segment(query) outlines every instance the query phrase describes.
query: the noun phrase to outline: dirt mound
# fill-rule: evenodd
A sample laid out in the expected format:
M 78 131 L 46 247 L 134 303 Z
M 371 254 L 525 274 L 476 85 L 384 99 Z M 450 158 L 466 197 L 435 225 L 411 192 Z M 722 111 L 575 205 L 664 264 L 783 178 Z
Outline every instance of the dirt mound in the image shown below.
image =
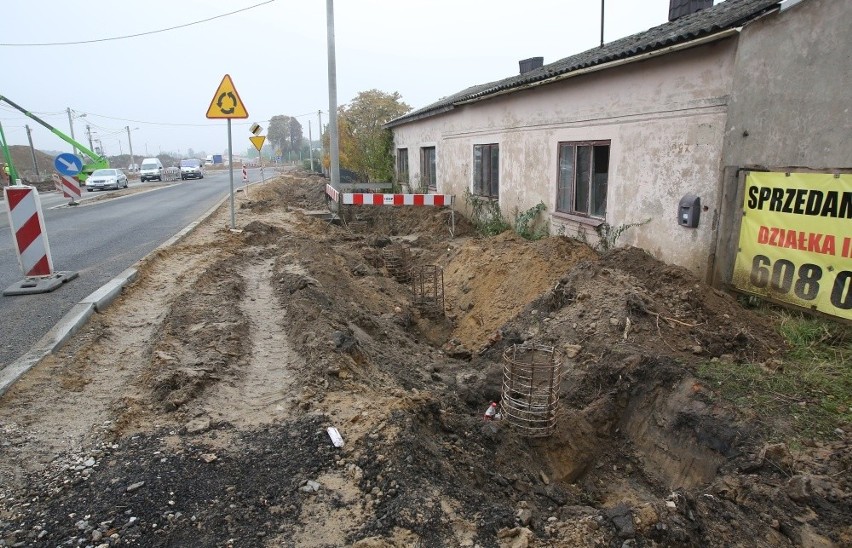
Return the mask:
M 601 255 L 576 240 L 556 236 L 531 243 L 511 233 L 480 239 L 468 221 L 444 208 L 364 207 L 341 210 L 339 223 L 307 214 L 327 209 L 323 178 L 292 173 L 240 195 L 240 232 L 229 231 L 225 209 L 172 249 L 160 252 L 142 269 L 141 279 L 85 332 L 14 387 L 0 404 L 0 425 L 9 444 L 0 445 L 0 469 L 8 480 L 0 496 L 0 537 L 7 545 L 103 544 L 233 546 L 622 546 L 841 545 L 852 540 L 848 439 L 795 452 L 783 444 L 767 444 L 764 434 L 693 375 L 698 367 L 716 362 L 769 361 L 785 346 L 770 323 L 681 269 L 660 263 L 639 249 L 623 248 Z M 502 396 L 507 351 L 522 345 L 547 347 L 562 371 L 552 395 L 558 399 L 552 436 L 525 437 L 506 420 L 484 421 L 483 410 Z M 327 430 L 334 427 L 344 444 L 335 448 Z

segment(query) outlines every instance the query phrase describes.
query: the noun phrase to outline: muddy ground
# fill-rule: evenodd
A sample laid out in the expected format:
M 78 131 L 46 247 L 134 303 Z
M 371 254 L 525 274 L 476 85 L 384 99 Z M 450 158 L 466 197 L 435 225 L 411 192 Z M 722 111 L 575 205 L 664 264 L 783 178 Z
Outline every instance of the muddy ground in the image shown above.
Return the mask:
M 147 259 L 138 279 L 106 312 L 95 316 L 69 344 L 36 366 L 0 400 L 0 546 L 258 546 L 314 547 L 495 546 L 852 546 L 852 459 L 848 435 L 795 448 L 770 442 L 765 428 L 726 404 L 694 374 L 700 364 L 740 361 L 773 365 L 786 349 L 773 324 L 724 293 L 708 288 L 683 269 L 663 264 L 638 249 L 621 248 L 603 255 L 575 240 L 559 236 L 531 242 L 510 233 L 481 239 L 462 216 L 439 208 L 365 208 L 347 212 L 345 225 L 308 214 L 325 208 L 324 178 L 290 173 L 238 196 L 237 231 L 230 231 L 227 204 L 180 243 Z M 553 435 L 530 438 L 510 420 L 484 421 L 483 414 L 491 401 L 500 401 L 506 353 L 522 357 L 533 348 L 562 368 Z M 410 273 L 436 272 L 444 279 L 414 293 Z M 345 444 L 336 448 L 326 429 L 337 428 Z

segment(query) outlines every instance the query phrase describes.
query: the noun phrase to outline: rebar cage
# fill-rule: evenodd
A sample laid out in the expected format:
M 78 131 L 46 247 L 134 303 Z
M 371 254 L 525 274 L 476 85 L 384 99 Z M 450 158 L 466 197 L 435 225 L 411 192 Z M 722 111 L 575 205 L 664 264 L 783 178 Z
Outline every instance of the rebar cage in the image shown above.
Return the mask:
M 502 411 L 505 419 L 524 436 L 533 437 L 545 437 L 551 435 L 555 429 L 561 374 L 561 361 L 551 346 L 526 343 L 512 346 L 504 350 L 503 359 Z
M 445 314 L 443 268 L 437 265 L 424 265 L 426 266 L 416 267 L 411 269 L 411 275 L 412 287 L 414 295 L 414 304 L 423 312 L 440 315 Z
M 410 282 L 410 268 L 409 266 L 411 261 L 409 248 L 402 244 L 393 244 L 382 249 L 382 255 L 388 274 L 399 282 L 404 284 Z

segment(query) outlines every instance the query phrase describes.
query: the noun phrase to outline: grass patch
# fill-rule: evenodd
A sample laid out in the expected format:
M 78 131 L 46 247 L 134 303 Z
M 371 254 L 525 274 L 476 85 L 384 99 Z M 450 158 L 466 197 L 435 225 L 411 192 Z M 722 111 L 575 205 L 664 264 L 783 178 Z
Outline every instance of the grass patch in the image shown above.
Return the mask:
M 790 437 L 795 439 L 836 439 L 835 429 L 848 430 L 852 424 L 852 329 L 844 325 L 787 311 L 776 312 L 780 332 L 792 346 L 784 359 L 763 364 L 709 363 L 699 367 L 698 375 L 709 382 L 717 393 L 737 406 L 745 414 L 760 423 L 770 437 Z

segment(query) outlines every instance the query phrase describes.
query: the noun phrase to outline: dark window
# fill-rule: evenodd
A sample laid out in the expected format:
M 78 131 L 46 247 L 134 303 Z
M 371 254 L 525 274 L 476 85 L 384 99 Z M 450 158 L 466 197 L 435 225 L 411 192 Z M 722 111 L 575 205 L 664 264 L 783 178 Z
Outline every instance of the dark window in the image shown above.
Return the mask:
M 591 142 L 559 143 L 559 175 L 557 187 L 557 211 L 604 219 L 606 212 L 610 141 L 595 141 Z
M 476 195 L 494 198 L 499 198 L 499 144 L 489 144 L 487 145 L 474 145 L 474 194 Z
M 436 151 L 435 147 L 423 147 L 421 150 L 421 185 L 433 191 L 437 189 L 436 178 Z
M 397 180 L 401 183 L 409 183 L 409 169 L 408 148 L 401 148 L 397 150 Z

